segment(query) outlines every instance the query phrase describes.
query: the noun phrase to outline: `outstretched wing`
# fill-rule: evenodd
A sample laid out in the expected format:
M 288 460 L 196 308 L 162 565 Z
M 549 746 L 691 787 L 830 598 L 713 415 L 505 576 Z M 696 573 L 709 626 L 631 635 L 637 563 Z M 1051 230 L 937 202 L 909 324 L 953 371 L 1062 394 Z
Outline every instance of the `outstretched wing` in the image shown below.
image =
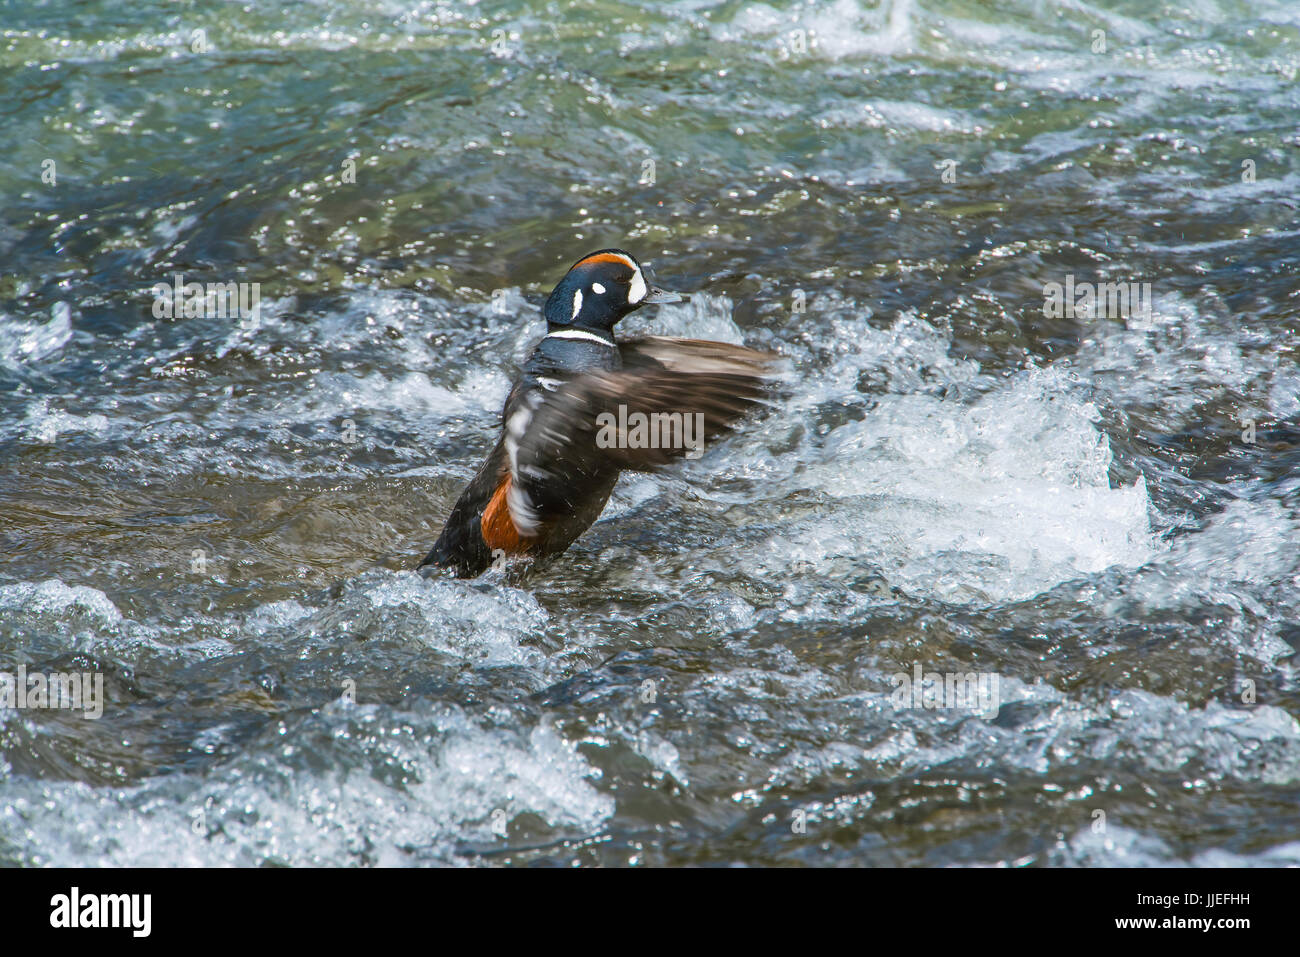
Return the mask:
M 708 443 L 731 429 L 743 415 L 764 398 L 779 356 L 720 342 L 649 337 L 620 344 L 624 369 L 584 373 L 564 380 L 549 391 L 538 390 L 521 397 L 507 417 L 505 443 L 510 463 L 510 487 L 505 496 L 512 521 L 523 537 L 532 535 L 571 512 L 593 487 L 611 481 L 618 470 L 652 470 L 681 457 L 699 457 Z

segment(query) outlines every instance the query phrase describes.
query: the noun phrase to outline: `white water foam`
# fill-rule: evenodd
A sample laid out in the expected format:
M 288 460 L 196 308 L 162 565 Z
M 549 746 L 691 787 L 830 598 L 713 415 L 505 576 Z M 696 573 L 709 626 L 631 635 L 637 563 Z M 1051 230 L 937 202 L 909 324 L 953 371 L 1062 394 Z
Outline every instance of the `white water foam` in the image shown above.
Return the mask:
M 785 487 L 831 496 L 821 513 L 775 535 L 768 544 L 768 557 L 787 571 L 798 562 L 825 565 L 842 556 L 859 556 L 879 565 L 889 582 L 911 593 L 952 601 L 995 602 L 1028 598 L 1062 582 L 1116 566 L 1139 567 L 1157 553 L 1145 482 L 1113 487 L 1109 476 L 1111 453 L 1106 435 L 1097 428 L 1098 409 L 1079 397 L 1076 382 L 1056 369 L 1033 369 L 1007 380 L 977 376 L 975 364 L 947 356 L 946 338 L 922 321 L 904 316 L 890 328 L 850 339 L 845 318 L 836 320 L 836 338 L 853 344 L 794 402 L 795 408 L 835 396 L 853 396 L 858 376 L 873 369 L 888 379 L 890 389 L 862 419 L 837 426 L 804 456 L 804 467 L 784 480 Z M 945 391 L 984 389 L 970 401 L 934 394 L 935 379 Z
M 79 415 L 52 408 L 48 397 L 41 397 L 29 406 L 22 422 L 23 434 L 31 441 L 47 445 L 55 443 L 62 434 L 84 433 L 103 438 L 110 430 L 109 418 L 101 413 Z
M 50 319 L 42 321 L 31 321 L 0 315 L 0 363 L 15 365 L 40 361 L 60 351 L 72 338 L 71 311 L 67 303 L 58 303 L 53 309 Z
M 269 734 L 234 762 L 216 767 L 204 777 L 177 774 L 128 788 L 95 788 L 82 784 L 12 781 L 0 821 L 0 833 L 28 864 L 71 867 L 91 861 L 108 866 L 256 866 L 270 863 L 303 866 L 396 865 L 438 861 L 457 864 L 459 842 L 474 842 L 490 849 L 510 846 L 495 828 L 524 814 L 536 815 L 550 827 L 583 835 L 596 831 L 613 813 L 615 801 L 590 783 L 600 774 L 545 720 L 529 729 L 486 727 L 454 707 L 439 707 L 434 715 L 411 716 L 402 726 L 387 728 L 375 707 L 334 704 L 293 728 Z M 39 817 L 39 830 L 28 824 Z
M 40 582 L 21 582 L 0 586 L 0 609 L 28 614 L 63 615 L 71 611 L 79 612 L 102 626 L 110 627 L 119 625 L 125 620 L 117 606 L 100 590 L 87 586 L 70 586 L 57 578 Z

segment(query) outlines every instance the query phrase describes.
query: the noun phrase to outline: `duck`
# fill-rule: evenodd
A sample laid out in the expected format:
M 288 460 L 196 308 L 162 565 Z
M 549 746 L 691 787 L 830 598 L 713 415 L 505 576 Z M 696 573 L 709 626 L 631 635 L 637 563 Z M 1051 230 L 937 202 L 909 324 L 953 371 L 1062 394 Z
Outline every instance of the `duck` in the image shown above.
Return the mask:
M 630 313 L 646 307 L 688 301 L 684 295 L 652 285 L 638 260 L 624 249 L 608 248 L 586 254 L 572 265 L 547 297 L 542 311 L 547 330 L 522 367 L 505 400 L 495 445 L 456 501 L 435 544 L 417 568 L 425 575 L 442 568 L 465 579 L 511 563 L 550 560 L 567 550 L 601 515 L 622 472 L 652 472 L 683 458 L 700 458 L 706 445 L 731 430 L 770 394 L 779 355 L 718 341 L 652 336 L 617 339 L 614 327 Z

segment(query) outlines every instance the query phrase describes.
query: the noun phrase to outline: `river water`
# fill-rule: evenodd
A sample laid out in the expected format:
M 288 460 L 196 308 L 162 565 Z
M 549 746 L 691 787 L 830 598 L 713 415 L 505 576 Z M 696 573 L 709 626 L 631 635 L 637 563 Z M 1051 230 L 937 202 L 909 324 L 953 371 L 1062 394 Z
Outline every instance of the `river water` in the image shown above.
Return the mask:
M 0 864 L 1300 865 L 1300 690 L 1292 657 L 1300 634 L 1300 163 L 1300 5 L 1284 2 L 709 2 L 457 2 L 19 3 L 0 8 L 0 670 L 103 675 L 103 716 L 51 709 L 0 709 Z M 779 398 L 734 437 L 661 474 L 624 477 L 603 517 L 564 557 L 530 575 L 426 580 L 411 572 L 492 441 L 513 370 L 542 331 L 538 306 L 571 261 L 600 246 L 625 246 L 692 302 L 629 318 L 626 330 L 721 339 L 777 350 L 790 360 Z M 243 315 L 158 316 L 156 284 L 241 282 L 260 304 Z M 898 701 L 914 670 L 992 679 L 1000 706 L 979 711 Z M 1044 300 L 1064 284 L 1116 283 L 1150 308 L 1057 310 Z

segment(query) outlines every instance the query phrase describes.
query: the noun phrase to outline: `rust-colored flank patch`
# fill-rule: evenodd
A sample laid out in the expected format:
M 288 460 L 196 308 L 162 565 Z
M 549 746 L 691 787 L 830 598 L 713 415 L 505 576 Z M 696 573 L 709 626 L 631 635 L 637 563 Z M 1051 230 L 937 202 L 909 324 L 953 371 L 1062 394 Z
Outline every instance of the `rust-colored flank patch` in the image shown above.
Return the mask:
M 500 548 L 509 554 L 520 553 L 527 549 L 528 543 L 523 539 L 511 518 L 507 501 L 511 480 L 508 474 L 500 484 L 483 512 L 480 524 L 483 538 L 488 547 L 492 549 Z

